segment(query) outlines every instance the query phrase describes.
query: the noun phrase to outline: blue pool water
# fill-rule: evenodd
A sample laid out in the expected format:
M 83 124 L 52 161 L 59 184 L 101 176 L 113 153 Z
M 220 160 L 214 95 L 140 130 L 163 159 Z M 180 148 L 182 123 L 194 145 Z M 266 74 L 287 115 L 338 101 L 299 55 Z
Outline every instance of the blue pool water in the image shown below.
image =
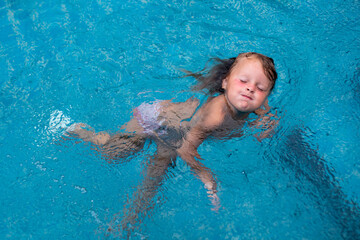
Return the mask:
M 0 239 L 117 239 L 122 233 L 106 233 L 109 223 L 122 219 L 124 206 L 132 196 L 141 180 L 145 163 L 156 147 L 148 142 L 144 151 L 134 156 L 131 161 L 109 165 L 87 144 L 60 140 L 63 128 L 75 122 L 84 122 L 99 130 L 114 132 L 130 118 L 133 108 L 144 102 L 162 99 L 184 100 L 194 94 L 188 90 L 195 80 L 182 77 L 181 69 L 200 70 L 210 57 L 228 58 L 244 51 L 256 51 L 272 57 L 275 61 L 279 76 L 277 85 L 269 100 L 280 118 L 279 125 L 273 137 L 260 143 L 249 134 L 240 139 L 205 141 L 199 150 L 205 164 L 215 173 L 220 185 L 219 195 L 222 207 L 218 212 L 211 211 L 211 206 L 201 182 L 192 175 L 190 169 L 179 159 L 160 188 L 150 215 L 142 219 L 141 227 L 131 234 L 130 239 L 359 239 L 360 233 L 360 124 L 360 49 L 360 1 L 265 1 L 213 1 L 151 0 L 133 1 L 93 0 L 30 1 L 6 0 L 0 2 L 0 189 Z

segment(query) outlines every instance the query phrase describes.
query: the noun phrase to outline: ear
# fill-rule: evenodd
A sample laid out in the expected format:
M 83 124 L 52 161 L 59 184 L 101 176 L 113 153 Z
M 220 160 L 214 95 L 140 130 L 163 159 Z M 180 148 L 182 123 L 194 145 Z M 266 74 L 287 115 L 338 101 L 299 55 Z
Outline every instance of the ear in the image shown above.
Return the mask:
M 222 87 L 225 91 L 226 90 L 228 79 L 226 78 L 222 80 Z

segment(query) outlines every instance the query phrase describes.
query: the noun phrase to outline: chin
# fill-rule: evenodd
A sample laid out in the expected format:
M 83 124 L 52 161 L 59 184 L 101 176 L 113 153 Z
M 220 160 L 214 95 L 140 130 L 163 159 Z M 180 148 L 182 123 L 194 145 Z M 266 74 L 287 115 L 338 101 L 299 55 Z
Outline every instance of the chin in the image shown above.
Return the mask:
M 253 112 L 253 110 L 246 108 L 236 108 L 237 112 L 240 113 L 249 113 Z
M 242 106 L 238 106 L 236 109 L 240 112 L 249 113 L 249 112 L 253 112 L 255 110 L 253 108 L 249 106 L 244 106 L 246 107 Z

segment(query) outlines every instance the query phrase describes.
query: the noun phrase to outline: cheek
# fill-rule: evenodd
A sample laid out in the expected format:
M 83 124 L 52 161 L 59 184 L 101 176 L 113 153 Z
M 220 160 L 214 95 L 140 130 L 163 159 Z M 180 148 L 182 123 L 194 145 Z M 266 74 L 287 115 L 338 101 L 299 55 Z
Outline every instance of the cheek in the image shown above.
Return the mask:
M 243 89 L 247 88 L 246 87 L 246 83 L 244 83 L 240 81 L 235 81 L 237 82 L 233 82 L 233 85 L 234 89 L 238 90 Z
M 264 92 L 258 92 L 258 99 L 262 102 L 264 102 L 266 99 L 268 95 L 268 93 Z
M 237 80 L 236 85 L 240 87 L 245 87 L 246 85 L 246 83 L 239 81 L 238 82 Z

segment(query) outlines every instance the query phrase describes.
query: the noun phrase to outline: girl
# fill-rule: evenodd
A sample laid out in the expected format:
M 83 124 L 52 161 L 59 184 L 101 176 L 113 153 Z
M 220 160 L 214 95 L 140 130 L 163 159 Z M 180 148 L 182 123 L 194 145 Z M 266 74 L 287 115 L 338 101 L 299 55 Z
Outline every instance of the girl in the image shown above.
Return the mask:
M 232 137 L 240 135 L 239 129 L 247 122 L 250 112 L 259 115 L 258 119 L 250 124 L 261 127 L 269 118 L 264 115 L 271 109 L 267 104 L 267 98 L 274 87 L 277 76 L 273 60 L 259 53 L 249 52 L 239 54 L 237 57 L 223 60 L 215 59 L 218 63 L 207 72 L 205 70 L 198 73 L 187 72 L 189 76 L 193 76 L 199 81 L 194 90 L 207 90 L 208 99 L 201 107 L 197 99 L 191 98 L 181 103 L 174 103 L 170 101 L 156 101 L 152 103 L 144 103 L 134 109 L 134 117 L 122 127 L 125 132 L 111 136 L 104 132 L 97 133 L 84 124 L 76 124 L 70 132 L 76 136 L 99 146 L 100 151 L 109 161 L 126 157 L 142 149 L 147 138 L 155 141 L 157 145 L 157 151 L 148 164 L 144 181 L 136 193 L 133 206 L 128 209 L 127 216 L 123 222 L 123 229 L 128 229 L 128 225 L 133 226 L 140 215 L 146 215 L 157 188 L 163 180 L 168 168 L 178 156 L 186 162 L 195 174 L 204 184 L 215 210 L 219 209 L 219 200 L 217 194 L 217 186 L 214 176 L 209 168 L 196 159 L 201 159 L 197 151 L 198 146 L 209 136 L 222 137 Z

